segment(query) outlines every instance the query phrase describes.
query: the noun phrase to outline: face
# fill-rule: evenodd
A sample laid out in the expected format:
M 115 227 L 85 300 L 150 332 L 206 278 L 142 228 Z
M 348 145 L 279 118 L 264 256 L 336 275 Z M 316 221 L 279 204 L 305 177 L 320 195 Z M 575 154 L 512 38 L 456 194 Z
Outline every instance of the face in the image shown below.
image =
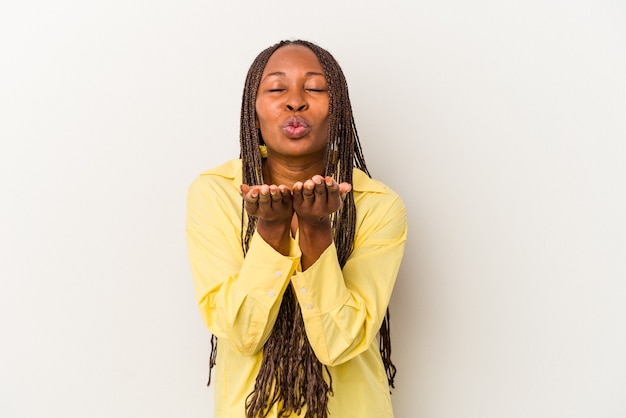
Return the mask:
M 268 154 L 273 153 L 290 158 L 310 157 L 323 159 L 328 140 L 329 95 L 324 72 L 315 54 L 305 46 L 291 44 L 280 48 L 273 53 L 265 66 L 256 99 L 256 114 L 262 137 L 268 149 Z

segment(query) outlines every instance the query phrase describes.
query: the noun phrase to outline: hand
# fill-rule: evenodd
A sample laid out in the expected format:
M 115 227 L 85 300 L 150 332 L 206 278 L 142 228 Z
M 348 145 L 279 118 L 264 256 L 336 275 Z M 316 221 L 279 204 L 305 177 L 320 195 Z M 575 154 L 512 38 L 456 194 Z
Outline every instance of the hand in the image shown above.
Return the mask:
M 283 185 L 278 186 L 274 185 L 249 186 L 243 183 L 240 188 L 242 196 L 244 200 L 244 206 L 248 214 L 269 222 L 290 222 L 293 215 L 293 207 L 291 191 L 287 187 Z
M 353 187 L 349 184 L 344 182 L 339 184 L 331 177 L 323 177 L 320 175 L 316 175 L 304 182 L 296 182 L 293 187 L 293 208 L 297 215 L 299 222 L 317 223 L 328 219 L 328 216 L 341 208 L 346 195 Z

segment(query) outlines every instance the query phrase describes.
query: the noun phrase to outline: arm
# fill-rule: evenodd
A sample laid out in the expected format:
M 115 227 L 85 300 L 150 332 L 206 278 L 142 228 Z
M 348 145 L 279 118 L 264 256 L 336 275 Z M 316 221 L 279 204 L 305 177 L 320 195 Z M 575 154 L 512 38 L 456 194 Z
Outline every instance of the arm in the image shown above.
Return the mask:
M 295 183 L 293 189 L 293 206 L 298 219 L 299 233 L 299 244 L 302 254 L 301 266 L 303 271 L 308 269 L 326 250 L 333 242 L 330 215 L 340 209 L 343 205 L 343 200 L 352 187 L 349 183 L 338 184 L 330 177 L 324 177 L 317 175 L 303 183 L 299 182 Z
M 188 193 L 186 234 L 195 292 L 202 317 L 212 333 L 222 340 L 227 340 L 235 350 L 244 355 L 250 355 L 259 351 L 269 336 L 280 307 L 282 296 L 299 261 L 299 250 L 290 241 L 288 251 L 293 255 L 284 255 L 277 251 L 258 234 L 253 235 L 247 255 L 244 260 L 240 238 L 241 216 L 241 197 L 232 180 L 218 176 L 201 176 L 191 186 Z
M 373 193 L 368 197 L 364 196 L 357 197 L 357 230 L 353 252 L 342 270 L 339 265 L 334 245 L 329 246 L 309 268 L 298 272 L 291 280 L 301 307 L 309 341 L 320 361 L 331 366 L 340 364 L 351 359 L 368 348 L 379 330 L 389 302 L 403 253 L 406 237 L 406 215 L 404 206 L 398 196 L 392 193 L 384 195 Z

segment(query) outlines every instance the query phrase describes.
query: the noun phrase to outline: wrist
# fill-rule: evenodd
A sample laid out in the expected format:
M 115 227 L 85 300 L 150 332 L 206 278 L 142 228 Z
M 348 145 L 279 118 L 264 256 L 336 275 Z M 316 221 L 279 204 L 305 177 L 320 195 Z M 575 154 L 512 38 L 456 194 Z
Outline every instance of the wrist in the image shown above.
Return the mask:
M 289 251 L 290 233 L 290 222 L 281 220 L 279 221 L 274 220 L 258 219 L 256 227 L 257 233 L 271 246 L 277 251 L 284 255 L 288 255 Z
M 300 240 L 305 240 L 312 243 L 317 243 L 326 246 L 332 241 L 332 230 L 330 216 L 326 216 L 320 219 L 316 219 L 298 220 L 298 224 Z
M 331 227 L 331 216 L 324 216 L 320 218 L 306 218 L 298 217 L 298 225 L 300 230 L 305 229 L 309 231 L 314 232 L 330 231 Z
M 299 227 L 299 243 L 302 254 L 301 265 L 303 271 L 309 268 L 333 242 L 332 230 L 330 216 L 327 216 L 322 219 L 314 220 L 309 219 L 305 220 L 299 220 L 298 229 Z

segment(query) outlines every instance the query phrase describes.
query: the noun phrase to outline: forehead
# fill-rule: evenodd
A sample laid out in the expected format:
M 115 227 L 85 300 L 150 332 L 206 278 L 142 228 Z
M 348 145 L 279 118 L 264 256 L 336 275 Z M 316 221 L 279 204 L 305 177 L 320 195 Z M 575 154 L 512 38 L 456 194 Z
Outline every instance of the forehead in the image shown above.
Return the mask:
M 262 74 L 267 74 L 277 72 L 287 72 L 290 70 L 301 70 L 305 72 L 318 72 L 323 74 L 324 72 L 318 59 L 311 49 L 301 45 L 290 44 L 277 49 L 270 57 Z

